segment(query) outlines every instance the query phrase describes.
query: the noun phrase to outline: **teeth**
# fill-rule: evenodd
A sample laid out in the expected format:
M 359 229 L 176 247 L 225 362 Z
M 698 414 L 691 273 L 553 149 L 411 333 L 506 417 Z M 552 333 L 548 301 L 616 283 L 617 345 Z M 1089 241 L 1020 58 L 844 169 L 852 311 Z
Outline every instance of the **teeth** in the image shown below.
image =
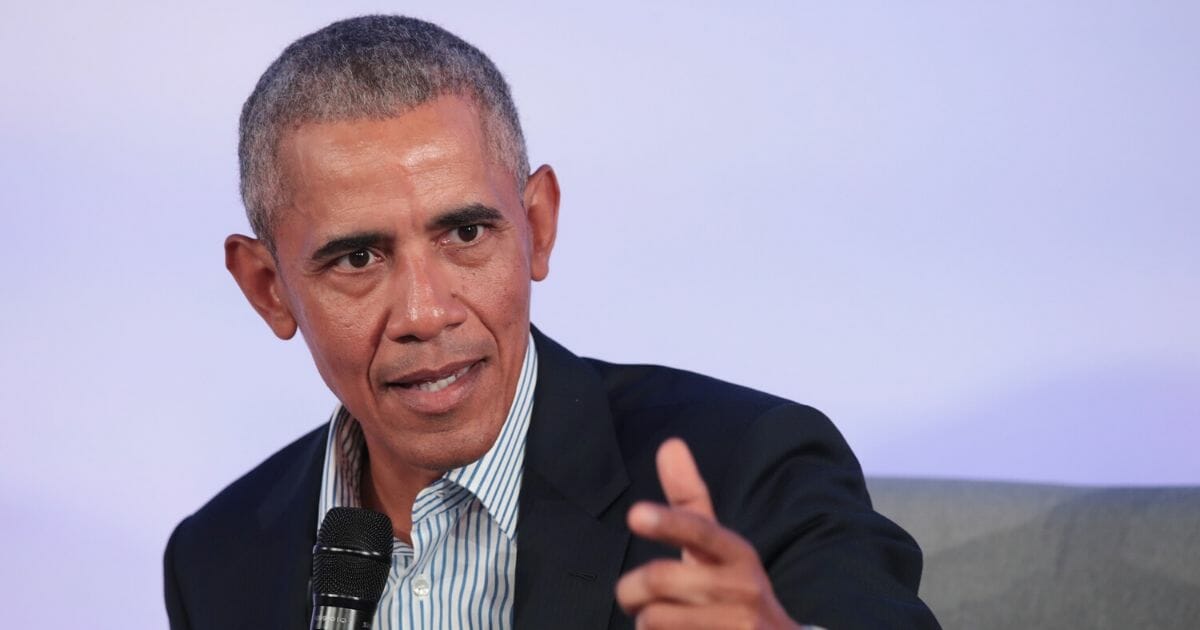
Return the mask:
M 469 370 L 471 366 L 469 365 L 441 379 L 421 383 L 413 386 L 416 389 L 427 392 L 436 392 L 440 391 L 456 381 Z

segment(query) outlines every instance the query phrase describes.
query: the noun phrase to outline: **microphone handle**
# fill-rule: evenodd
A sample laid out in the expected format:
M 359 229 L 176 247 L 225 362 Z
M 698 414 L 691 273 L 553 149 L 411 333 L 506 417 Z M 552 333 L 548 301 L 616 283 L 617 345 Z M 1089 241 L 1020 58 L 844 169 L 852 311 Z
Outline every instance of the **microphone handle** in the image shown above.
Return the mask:
M 333 595 L 315 595 L 313 613 L 310 625 L 310 630 L 371 630 L 375 606 L 363 600 Z
M 331 606 L 319 606 L 314 611 L 310 630 L 370 630 L 372 623 L 373 614 L 356 609 Z

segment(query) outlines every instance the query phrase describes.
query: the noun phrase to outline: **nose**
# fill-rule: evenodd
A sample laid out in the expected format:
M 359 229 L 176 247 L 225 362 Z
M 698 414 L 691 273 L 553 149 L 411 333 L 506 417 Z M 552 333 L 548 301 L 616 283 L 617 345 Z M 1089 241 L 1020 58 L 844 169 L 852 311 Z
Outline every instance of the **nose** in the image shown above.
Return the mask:
M 453 285 L 453 278 L 433 260 L 423 256 L 410 256 L 397 268 L 393 289 L 396 294 L 385 332 L 388 338 L 400 342 L 426 341 L 435 337 L 443 331 L 463 323 L 467 317 L 467 309 L 456 294 Z

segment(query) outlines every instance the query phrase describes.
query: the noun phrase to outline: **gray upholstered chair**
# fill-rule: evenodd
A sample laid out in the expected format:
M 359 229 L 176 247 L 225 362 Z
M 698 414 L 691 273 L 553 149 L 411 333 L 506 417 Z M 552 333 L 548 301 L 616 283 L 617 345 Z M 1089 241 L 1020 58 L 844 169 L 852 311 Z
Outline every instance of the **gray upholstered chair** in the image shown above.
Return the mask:
M 921 594 L 946 629 L 1094 628 L 1098 629 L 1167 628 L 1200 629 L 1200 488 L 1095 488 L 995 482 L 873 478 L 867 481 L 876 509 L 901 525 L 917 539 L 926 555 Z

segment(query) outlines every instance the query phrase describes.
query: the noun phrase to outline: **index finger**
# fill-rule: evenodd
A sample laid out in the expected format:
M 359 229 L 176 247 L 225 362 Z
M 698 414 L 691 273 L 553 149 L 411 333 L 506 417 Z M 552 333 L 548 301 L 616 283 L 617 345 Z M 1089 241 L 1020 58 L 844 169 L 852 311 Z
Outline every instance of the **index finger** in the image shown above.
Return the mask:
M 669 505 L 706 517 L 711 520 L 715 520 L 715 514 L 707 487 L 685 442 L 678 438 L 669 438 L 659 448 L 656 459 L 657 469 L 661 485 Z
M 627 518 L 630 529 L 639 536 L 667 544 L 685 550 L 685 562 L 688 555 L 702 562 L 713 564 L 734 564 L 753 559 L 758 562 L 757 553 L 750 544 L 738 534 L 724 527 L 714 520 L 686 510 L 647 502 L 639 502 L 630 509 Z

